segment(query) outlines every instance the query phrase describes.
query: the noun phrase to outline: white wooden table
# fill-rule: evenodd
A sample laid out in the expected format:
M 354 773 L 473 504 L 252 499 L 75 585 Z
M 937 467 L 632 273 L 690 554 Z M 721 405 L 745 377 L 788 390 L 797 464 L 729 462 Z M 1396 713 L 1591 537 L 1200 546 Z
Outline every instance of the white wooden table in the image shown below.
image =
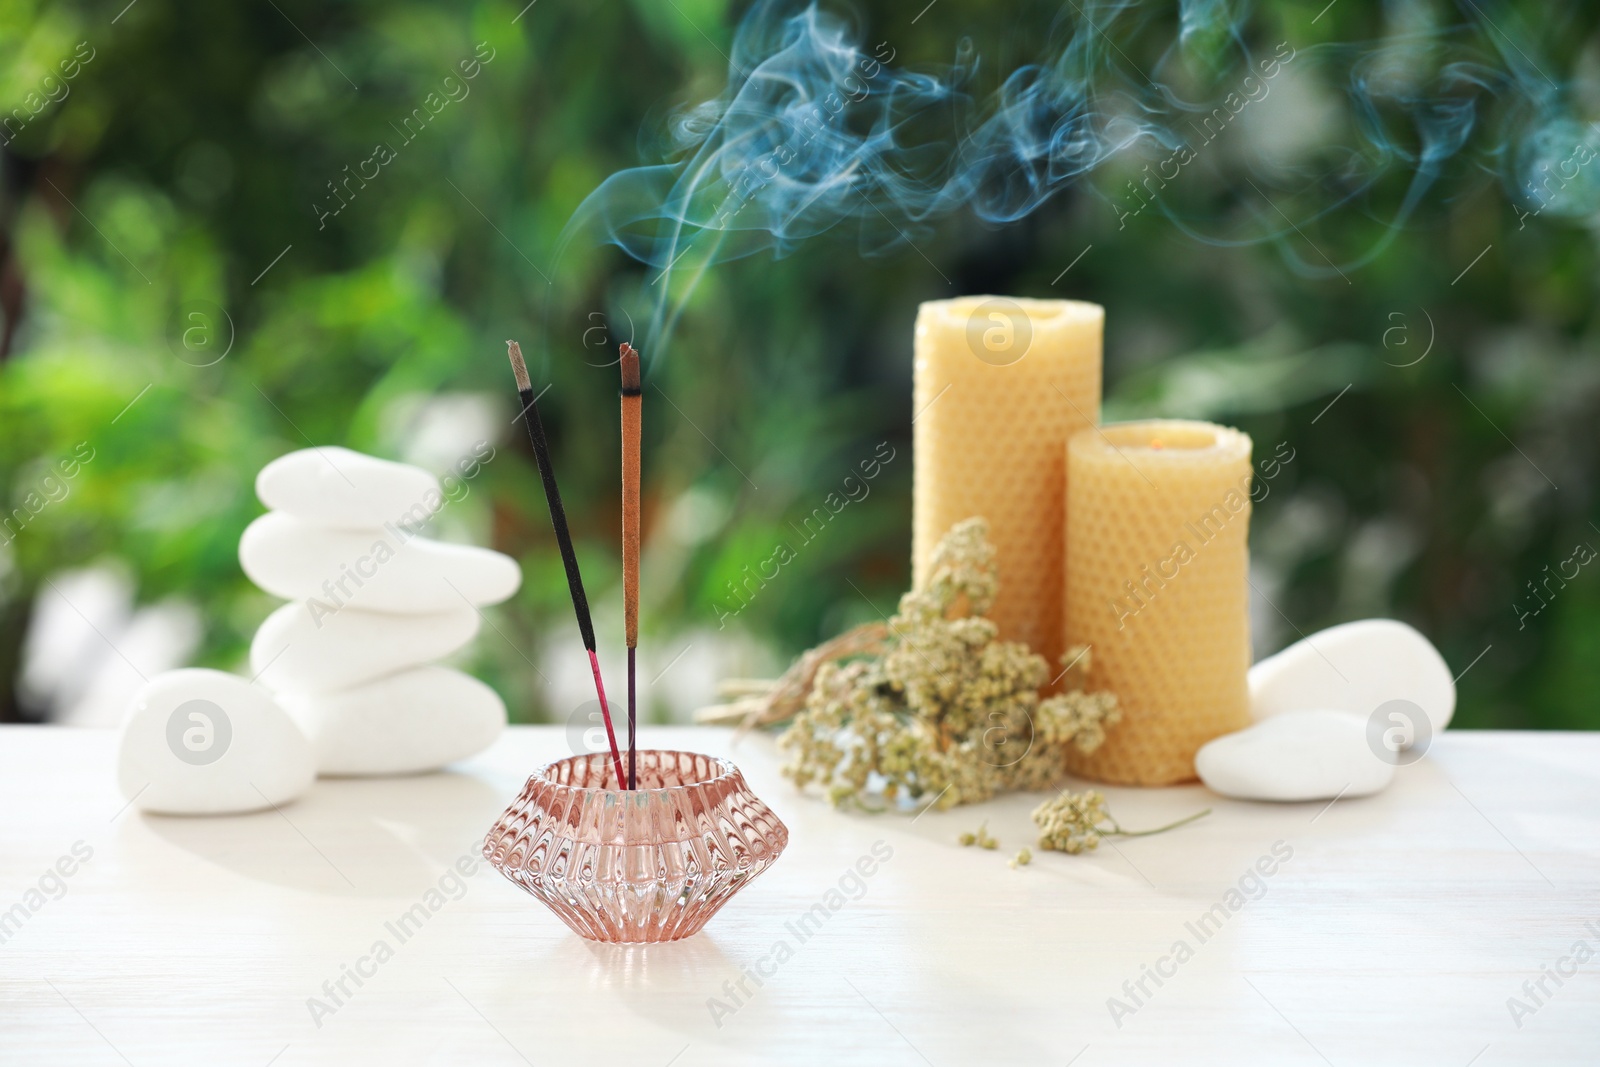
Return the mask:
M 1199 787 L 1109 791 L 1112 809 L 1128 827 L 1160 824 L 1210 804 L 1214 814 L 1172 834 L 1121 841 L 1090 856 L 1043 855 L 1016 871 L 1005 861 L 1030 838 L 1032 795 L 920 818 L 836 813 L 782 781 L 771 740 L 689 728 L 647 730 L 648 743 L 731 754 L 793 833 L 787 854 L 690 941 L 642 948 L 586 943 L 484 863 L 458 884 L 451 876 L 535 764 L 566 754 L 563 730 L 521 727 L 453 773 L 387 781 L 324 781 L 281 813 L 210 819 L 150 818 L 124 806 L 113 786 L 114 737 L 106 733 L 40 728 L 0 728 L 0 909 L 12 919 L 0 948 L 0 1063 L 35 1065 L 559 1064 L 1040 1065 L 1179 1064 L 1495 1065 L 1600 1063 L 1600 735 L 1448 733 L 1383 796 L 1324 805 L 1255 805 L 1216 800 Z M 789 927 L 844 880 L 845 903 L 803 944 Z M 961 849 L 955 836 L 986 818 L 1002 849 Z M 438 906 L 401 941 L 390 926 L 415 904 Z M 893 853 L 857 884 L 848 874 L 878 842 Z M 1277 844 L 1280 861 L 1271 877 L 1247 876 Z M 1581 940 L 1598 953 L 1582 963 L 1569 955 Z

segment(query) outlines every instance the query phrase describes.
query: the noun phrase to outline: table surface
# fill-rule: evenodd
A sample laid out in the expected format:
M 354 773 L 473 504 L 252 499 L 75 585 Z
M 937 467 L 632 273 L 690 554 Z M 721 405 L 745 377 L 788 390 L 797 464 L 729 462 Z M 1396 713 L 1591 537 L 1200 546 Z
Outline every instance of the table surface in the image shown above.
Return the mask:
M 660 946 L 605 946 L 583 941 L 484 862 L 459 883 L 451 876 L 536 764 L 569 754 L 560 728 L 512 728 L 487 753 L 446 773 L 394 780 L 325 780 L 281 812 L 194 819 L 148 816 L 126 806 L 113 787 L 114 736 L 100 731 L 0 727 L 0 908 L 14 919 L 0 946 L 0 1064 L 544 1064 L 548 1063 L 873 1065 L 1070 1064 L 1595 1064 L 1600 1049 L 1600 734 L 1447 733 L 1382 796 L 1323 804 L 1251 804 L 1217 799 L 1200 787 L 1106 790 L 1124 826 L 1155 826 L 1211 805 L 1212 815 L 1167 835 L 1107 841 L 1094 855 L 1043 854 L 1016 870 L 1006 860 L 1030 839 L 1033 794 L 921 817 L 836 812 L 782 780 L 772 739 L 687 727 L 646 730 L 649 744 L 731 755 L 792 831 L 787 853 L 690 940 Z M 817 903 L 838 908 L 802 942 L 790 926 Z M 1000 851 L 959 847 L 956 836 L 986 820 Z M 392 924 L 419 902 L 430 918 L 401 941 Z M 875 848 L 882 859 L 867 878 L 850 875 Z

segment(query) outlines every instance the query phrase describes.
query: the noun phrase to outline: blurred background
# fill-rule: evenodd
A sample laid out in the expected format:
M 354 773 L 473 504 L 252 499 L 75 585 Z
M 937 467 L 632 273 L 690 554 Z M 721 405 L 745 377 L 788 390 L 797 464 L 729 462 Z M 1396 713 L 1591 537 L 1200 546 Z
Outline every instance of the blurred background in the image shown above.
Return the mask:
M 588 697 L 567 595 L 503 353 L 507 336 L 528 345 L 609 666 L 620 648 L 615 344 L 630 337 L 647 352 L 643 680 L 651 717 L 682 719 L 726 676 L 774 675 L 801 649 L 890 608 L 909 581 L 911 328 L 919 301 L 975 292 L 1093 300 L 1106 306 L 1106 418 L 1166 415 L 1223 420 L 1252 434 L 1264 489 L 1252 525 L 1257 655 L 1339 621 L 1389 614 L 1428 633 L 1462 678 L 1458 727 L 1599 727 L 1600 519 L 1591 491 L 1600 445 L 1600 365 L 1595 356 L 1596 220 L 1600 211 L 1600 8 L 1479 2 L 1084 4 L 824 4 L 862 52 L 962 91 L 970 106 L 950 112 L 906 177 L 960 156 L 961 129 L 1026 88 L 1015 72 L 1053 63 L 1076 109 L 1100 116 L 1090 164 L 1037 170 L 1025 196 L 976 188 L 935 211 L 873 203 L 812 235 L 689 272 L 635 259 L 569 219 L 610 174 L 685 159 L 760 40 L 736 44 L 739 24 L 774 13 L 726 0 L 346 3 L 6 0 L 0 19 L 0 720 L 113 724 L 140 675 L 187 663 L 242 670 L 251 633 L 277 603 L 244 580 L 235 555 L 261 465 L 307 444 L 337 444 L 423 465 L 443 475 L 452 500 L 430 524 L 436 536 L 493 545 L 523 562 L 524 588 L 491 618 L 463 663 L 501 691 L 517 721 L 564 721 Z M 758 596 L 731 591 L 864 459 L 882 471 Z M 1048 124 L 1020 133 L 1054 161 L 1085 156 Z M 1194 127 L 1192 160 L 1176 160 L 1170 129 Z

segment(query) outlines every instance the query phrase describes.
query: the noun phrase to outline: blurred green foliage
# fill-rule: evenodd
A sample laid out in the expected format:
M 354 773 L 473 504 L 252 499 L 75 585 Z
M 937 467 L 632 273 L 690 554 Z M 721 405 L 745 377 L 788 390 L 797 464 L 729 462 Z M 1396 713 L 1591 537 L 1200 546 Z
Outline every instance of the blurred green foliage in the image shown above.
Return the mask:
M 499 397 L 497 455 L 443 522 L 520 558 L 527 581 L 478 641 L 475 666 L 524 718 L 561 717 L 528 664 L 571 616 L 527 445 L 517 437 L 503 339 L 536 337 L 543 402 L 592 595 L 617 581 L 616 380 L 601 351 L 628 335 L 620 315 L 651 275 L 613 250 L 577 242 L 556 262 L 557 239 L 576 206 L 609 173 L 653 159 L 668 115 L 721 92 L 738 8 L 717 0 L 599 4 L 468 2 L 206 4 L 143 0 L 130 6 L 0 1 L 0 110 L 27 109 L 4 149 L 0 307 L 10 345 L 0 371 L 0 496 L 14 509 L 83 441 L 95 456 L 0 552 L 0 719 L 28 715 L 11 694 L 31 604 L 52 572 L 112 556 L 128 562 L 143 600 L 186 594 L 205 611 L 204 663 L 235 668 L 273 601 L 244 581 L 234 550 L 254 515 L 253 474 L 271 458 L 314 441 L 392 455 L 406 443 L 391 414 L 410 396 L 469 391 Z M 1600 533 L 1591 487 L 1600 450 L 1594 204 L 1523 220 L 1503 177 L 1531 111 L 1526 92 L 1485 99 L 1471 142 L 1396 233 L 1391 223 L 1411 184 L 1405 167 L 1338 211 L 1337 154 L 1318 155 L 1364 119 L 1345 109 L 1334 68 L 1305 63 L 1265 118 L 1192 164 L 1162 210 L 1119 221 L 1127 183 L 1164 150 L 1132 151 L 1014 226 L 948 218 L 882 257 L 862 258 L 848 234 L 820 236 L 781 259 L 753 258 L 712 269 L 691 292 L 670 349 L 650 362 L 646 420 L 647 642 L 716 627 L 727 589 L 885 440 L 897 451 L 871 488 L 730 624 L 783 657 L 891 607 L 909 575 L 911 326 L 918 301 L 974 291 L 1085 298 L 1107 306 L 1107 417 L 1163 413 L 1229 421 L 1252 433 L 1263 457 L 1285 440 L 1295 452 L 1253 520 L 1265 651 L 1336 621 L 1379 614 L 1406 618 L 1432 637 L 1463 679 L 1460 726 L 1600 727 L 1600 576 L 1585 570 L 1533 617 L 1526 585 Z M 970 35 L 988 89 L 1079 20 L 1044 4 L 943 0 L 925 10 L 874 0 L 859 14 L 868 39 L 894 41 L 900 65 L 940 64 Z M 1316 5 L 1264 3 L 1236 31 L 1258 46 L 1370 41 L 1443 29 L 1458 14 L 1438 4 Z M 1598 104 L 1596 11 L 1495 10 L 1521 41 L 1579 118 Z M 1161 11 L 1119 38 L 1106 63 L 1152 65 L 1181 38 L 1191 88 L 1226 85 L 1235 35 Z M 336 202 L 332 190 L 474 53 L 493 58 L 375 177 Z M 1494 30 L 1465 23 L 1448 33 L 1495 52 Z M 94 56 L 63 76 L 81 41 Z

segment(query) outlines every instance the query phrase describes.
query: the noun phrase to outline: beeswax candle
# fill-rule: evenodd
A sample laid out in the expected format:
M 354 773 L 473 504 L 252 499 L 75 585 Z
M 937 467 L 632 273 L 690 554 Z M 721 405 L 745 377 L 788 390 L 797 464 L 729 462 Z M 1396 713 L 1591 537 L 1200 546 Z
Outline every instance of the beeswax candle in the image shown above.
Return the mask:
M 936 543 L 954 524 L 977 515 L 987 518 L 999 568 L 1000 592 L 989 614 L 1003 639 L 1024 642 L 1050 662 L 1052 676 L 1060 669 L 1064 549 L 1065 445 L 1075 431 L 1098 423 L 1101 392 L 1101 351 L 1104 310 L 1085 302 L 974 296 L 922 304 L 916 321 L 914 388 L 914 582 L 924 583 Z
M 1240 431 L 1201 422 L 1157 420 L 1110 425 L 1076 434 L 1068 445 L 1066 632 L 1068 643 L 1090 645 L 1090 689 L 1109 689 L 1118 696 L 1124 717 L 1092 755 L 1071 752 L 1068 765 L 1075 773 L 1115 784 L 1162 785 L 1194 779 L 1193 754 L 1208 740 L 1250 725 L 1246 677 L 1250 662 L 1247 580 L 1252 441 Z

